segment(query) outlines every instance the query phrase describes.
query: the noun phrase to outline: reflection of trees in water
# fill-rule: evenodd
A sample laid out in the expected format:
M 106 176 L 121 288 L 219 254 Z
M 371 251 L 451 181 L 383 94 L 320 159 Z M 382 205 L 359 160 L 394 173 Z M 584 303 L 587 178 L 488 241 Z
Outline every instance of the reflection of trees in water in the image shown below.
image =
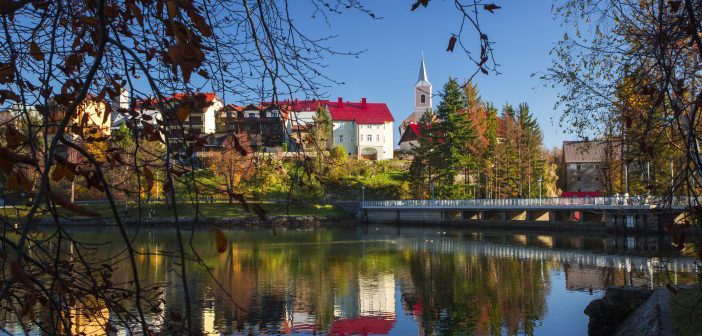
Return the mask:
M 622 284 L 630 279 L 636 284 L 650 278 L 645 272 L 618 269 L 559 264 L 552 260 L 524 259 L 474 254 L 468 250 L 429 251 L 425 248 L 385 241 L 357 241 L 354 233 L 329 231 L 307 232 L 284 232 L 275 237 L 266 232 L 228 232 L 229 247 L 226 253 L 217 253 L 211 232 L 204 230 L 194 233 L 192 247 L 202 258 L 204 264 L 188 263 L 187 268 L 193 315 L 192 322 L 196 330 L 223 333 L 296 330 L 325 331 L 338 319 L 354 318 L 375 313 L 362 307 L 363 300 L 375 307 L 382 301 L 387 319 L 397 312 L 383 300 L 400 300 L 392 291 L 399 284 L 404 310 L 416 315 L 425 333 L 493 335 L 522 333 L 533 334 L 535 323 L 546 314 L 546 296 L 550 290 L 549 273 L 562 267 L 566 274 L 566 284 L 569 289 L 585 289 L 599 281 L 603 284 Z M 138 235 L 134 242 L 142 283 L 153 291 L 148 320 L 155 325 L 154 330 L 170 333 L 182 330 L 184 319 L 172 318 L 184 314 L 184 299 L 178 276 L 180 267 L 171 255 L 176 243 L 174 234 L 164 230 L 153 234 Z M 93 251 L 89 258 L 114 260 L 112 281 L 121 288 L 129 288 L 132 279 L 126 259 L 117 257 L 123 254 L 124 247 L 117 244 L 106 244 Z M 81 238 L 97 242 L 109 240 L 110 232 L 84 234 Z M 657 283 L 662 275 L 657 274 L 653 278 Z M 116 316 L 110 311 L 110 320 Z M 209 267 L 212 277 L 204 268 Z
M 503 259 L 491 257 L 479 257 L 456 253 L 434 253 L 426 251 L 417 251 L 410 254 L 409 265 L 415 287 L 415 293 L 406 293 L 403 297 L 409 307 L 421 307 L 421 320 L 424 333 L 454 334 L 501 335 L 503 328 L 510 334 L 521 332 L 532 335 L 536 321 L 542 318 L 546 311 L 546 296 L 549 290 L 548 278 L 541 275 L 552 266 L 543 261 L 531 260 Z

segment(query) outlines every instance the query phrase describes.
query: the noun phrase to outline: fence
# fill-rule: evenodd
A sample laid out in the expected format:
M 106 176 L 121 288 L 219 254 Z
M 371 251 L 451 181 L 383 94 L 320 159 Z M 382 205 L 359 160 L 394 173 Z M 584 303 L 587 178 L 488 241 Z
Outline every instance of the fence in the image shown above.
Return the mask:
M 545 198 L 520 198 L 498 199 L 473 199 L 451 200 L 397 200 L 363 201 L 363 207 L 429 207 L 452 208 L 542 208 L 573 207 L 634 207 L 653 208 L 671 206 L 677 208 L 688 206 L 693 199 L 686 197 L 634 196 L 610 196 L 608 197 Z

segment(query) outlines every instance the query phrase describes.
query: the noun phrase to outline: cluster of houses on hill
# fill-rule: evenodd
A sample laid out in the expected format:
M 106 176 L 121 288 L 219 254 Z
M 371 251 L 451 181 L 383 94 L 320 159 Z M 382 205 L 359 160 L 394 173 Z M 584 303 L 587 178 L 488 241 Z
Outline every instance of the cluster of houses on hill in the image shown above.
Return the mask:
M 177 110 L 184 99 L 197 100 L 196 104 L 191 104 L 186 118 L 182 120 L 184 134 L 176 134 L 171 130 L 169 137 L 183 137 L 194 135 L 207 142 L 203 149 L 213 150 L 225 142 L 225 138 L 233 134 L 244 135 L 255 152 L 278 153 L 292 151 L 297 152 L 306 150 L 305 143 L 318 110 L 323 109 L 331 119 L 331 130 L 326 139 L 326 148 L 342 147 L 351 157 L 367 160 L 385 160 L 394 158 L 395 134 L 394 117 L 387 105 L 381 102 L 370 102 L 364 97 L 360 101 L 330 100 L 290 100 L 274 102 L 261 102 L 244 106 L 226 104 L 216 93 L 178 94 L 158 100 L 154 99 L 131 100 L 128 91 L 123 89 L 120 95 L 110 107 L 96 97 L 89 97 L 78 109 L 79 115 L 70 124 L 80 124 L 94 130 L 102 136 L 110 137 L 111 133 L 126 124 L 141 130 L 173 122 L 173 120 L 163 120 L 166 114 L 161 109 Z M 399 144 L 401 150 L 408 151 L 418 136 L 416 124 L 422 114 L 432 108 L 432 88 L 427 78 L 424 60 L 421 59 L 419 78 L 414 89 L 415 97 L 414 112 L 402 124 L 399 131 L 402 138 Z M 0 112 L 0 124 L 21 120 L 20 115 L 25 111 L 41 120 L 41 116 L 35 107 L 22 108 L 19 104 Z M 54 122 L 58 122 L 62 115 L 58 113 L 52 113 Z

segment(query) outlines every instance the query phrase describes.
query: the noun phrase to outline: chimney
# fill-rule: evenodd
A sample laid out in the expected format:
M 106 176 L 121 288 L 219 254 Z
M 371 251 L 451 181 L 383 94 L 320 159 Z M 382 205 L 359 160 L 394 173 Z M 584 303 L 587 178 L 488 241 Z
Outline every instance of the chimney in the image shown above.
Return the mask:
M 340 110 L 343 106 L 343 101 L 342 97 L 339 97 L 338 100 L 338 107 Z
M 361 103 L 362 110 L 363 109 L 365 109 L 367 105 L 366 102 L 367 104 L 366 98 L 362 98 Z

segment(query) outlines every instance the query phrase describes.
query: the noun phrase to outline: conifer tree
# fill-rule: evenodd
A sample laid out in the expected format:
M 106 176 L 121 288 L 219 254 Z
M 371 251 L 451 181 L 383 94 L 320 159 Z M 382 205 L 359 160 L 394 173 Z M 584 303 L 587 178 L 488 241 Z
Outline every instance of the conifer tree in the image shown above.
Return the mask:
M 484 164 L 483 167 L 485 179 L 485 198 L 492 198 L 496 197 L 495 192 L 495 184 L 496 186 L 495 178 L 497 139 L 497 131 L 498 125 L 497 108 L 491 103 L 486 103 L 486 110 L 485 137 L 486 138 L 487 144 L 486 148 L 482 156 Z
M 521 192 L 523 196 L 529 197 L 533 197 L 539 192 L 535 189 L 538 188 L 538 177 L 543 178 L 544 172 L 544 168 L 542 156 L 542 142 L 543 136 L 537 121 L 531 113 L 528 105 L 525 101 L 518 106 L 518 118 L 520 130 L 519 149 L 520 147 L 520 176 Z
M 459 172 L 475 168 L 475 160 L 469 149 L 469 142 L 476 137 L 470 121 L 464 112 L 467 105 L 467 100 L 455 79 L 450 78 L 443 88 L 443 97 L 437 109 L 437 116 L 440 120 L 439 127 L 439 133 L 442 142 L 438 149 L 439 153 L 439 158 L 437 195 L 442 198 L 466 197 L 465 189 L 456 185 L 456 178 Z
M 409 170 L 409 174 L 413 196 L 422 199 L 430 197 L 431 183 L 434 177 L 438 167 L 437 163 L 439 139 L 437 132 L 437 125 L 438 121 L 435 114 L 430 111 L 426 111 L 422 116 L 418 122 L 420 133 L 418 141 L 418 146 L 413 146 L 412 149 L 413 160 L 410 165 Z

